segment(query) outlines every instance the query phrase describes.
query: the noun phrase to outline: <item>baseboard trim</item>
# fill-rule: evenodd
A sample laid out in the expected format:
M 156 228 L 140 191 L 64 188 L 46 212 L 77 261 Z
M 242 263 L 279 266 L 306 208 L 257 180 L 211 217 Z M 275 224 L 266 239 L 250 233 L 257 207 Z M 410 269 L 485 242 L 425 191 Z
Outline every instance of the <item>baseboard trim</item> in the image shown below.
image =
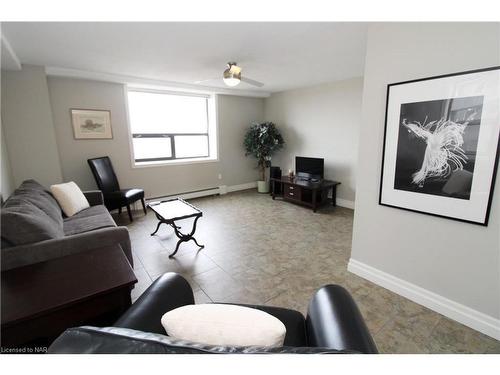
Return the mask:
M 355 204 L 354 201 L 347 200 L 339 198 L 336 198 L 336 204 L 339 206 L 351 209 L 354 209 Z
M 252 182 L 229 186 L 227 186 L 227 190 L 228 192 L 232 192 L 250 189 L 258 187 L 257 186 L 257 182 L 255 181 Z
M 176 194 L 167 195 L 159 197 L 149 198 L 146 200 L 151 201 L 170 199 L 178 197 L 184 199 L 189 199 L 208 196 L 215 195 L 219 194 L 219 188 L 217 187 L 215 188 L 211 188 L 195 191 Z
M 423 288 L 356 260 L 351 258 L 348 264 L 348 271 L 353 273 L 374 283 L 392 291 L 445 316 L 500 341 L 500 320 L 456 302 Z
M 194 191 L 168 195 L 157 197 L 147 198 L 147 201 L 164 200 L 173 198 L 178 197 L 184 199 L 189 199 L 216 195 L 221 194 L 225 194 L 224 190 L 228 192 L 233 192 L 243 190 L 251 189 L 257 187 L 257 181 L 253 182 L 236 185 L 210 188 Z

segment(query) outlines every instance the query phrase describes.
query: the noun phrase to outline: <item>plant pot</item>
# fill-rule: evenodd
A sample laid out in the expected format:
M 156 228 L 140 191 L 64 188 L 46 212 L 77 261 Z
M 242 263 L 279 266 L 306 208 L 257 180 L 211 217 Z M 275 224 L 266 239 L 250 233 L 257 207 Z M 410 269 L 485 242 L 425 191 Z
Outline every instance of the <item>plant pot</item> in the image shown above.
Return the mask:
M 269 182 L 267 181 L 257 181 L 257 186 L 259 194 L 260 193 L 269 193 Z

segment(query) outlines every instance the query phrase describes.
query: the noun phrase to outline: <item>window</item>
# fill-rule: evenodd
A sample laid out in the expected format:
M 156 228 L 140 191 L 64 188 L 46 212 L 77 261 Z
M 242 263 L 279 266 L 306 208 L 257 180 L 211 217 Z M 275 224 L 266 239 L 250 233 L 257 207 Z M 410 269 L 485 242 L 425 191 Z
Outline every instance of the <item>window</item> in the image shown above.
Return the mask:
M 135 165 L 142 165 L 168 163 L 179 160 L 188 161 L 192 159 L 197 160 L 203 160 L 216 159 L 216 136 L 214 116 L 214 98 L 207 95 L 198 95 L 187 93 L 179 93 L 160 91 L 150 91 L 128 90 L 128 97 L 129 115 L 134 159 Z

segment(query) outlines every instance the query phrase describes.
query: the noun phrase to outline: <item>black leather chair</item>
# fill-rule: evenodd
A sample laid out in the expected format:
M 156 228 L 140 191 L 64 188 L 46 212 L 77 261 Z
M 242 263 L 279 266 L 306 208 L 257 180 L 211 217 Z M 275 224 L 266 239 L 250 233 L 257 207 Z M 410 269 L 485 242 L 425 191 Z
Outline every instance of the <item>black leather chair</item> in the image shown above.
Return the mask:
M 286 328 L 286 334 L 283 348 L 267 348 L 257 347 L 247 348 L 215 347 L 178 341 L 165 335 L 165 331 L 161 324 L 161 317 L 166 312 L 185 305 L 194 304 L 193 292 L 187 281 L 180 275 L 173 273 L 166 273 L 153 283 L 112 327 L 101 328 L 89 327 L 68 328 L 50 347 L 48 353 L 255 353 L 377 353 L 377 348 L 354 301 L 347 290 L 338 285 L 326 285 L 317 291 L 310 302 L 306 318 L 298 311 L 278 307 L 243 305 L 265 311 L 282 321 Z
M 104 203 L 108 210 L 118 209 L 121 215 L 122 207 L 126 206 L 130 221 L 133 221 L 130 204 L 140 200 L 145 214 L 147 214 L 144 198 L 144 190 L 136 188 L 126 189 L 120 189 L 120 187 L 110 159 L 106 156 L 92 159 L 88 159 L 88 163 L 95 179 L 98 187 L 102 191 L 104 198 Z

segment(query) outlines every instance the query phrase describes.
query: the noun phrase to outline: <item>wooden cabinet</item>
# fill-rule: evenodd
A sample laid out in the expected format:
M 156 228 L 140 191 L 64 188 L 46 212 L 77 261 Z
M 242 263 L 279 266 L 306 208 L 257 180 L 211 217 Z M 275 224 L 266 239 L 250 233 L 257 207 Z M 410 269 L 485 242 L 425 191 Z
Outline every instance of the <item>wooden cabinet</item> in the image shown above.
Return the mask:
M 137 280 L 128 261 L 119 245 L 112 245 L 6 271 L 1 273 L 1 313 L 2 317 L 1 328 L 2 347 L 46 347 L 67 328 L 84 325 L 93 325 L 104 326 L 113 324 L 131 304 L 130 291 Z
M 317 208 L 327 203 L 328 201 L 328 194 L 331 190 L 331 201 L 334 207 L 336 204 L 336 188 L 340 183 L 340 182 L 328 180 L 314 181 L 316 182 L 302 180 L 283 176 L 280 178 L 271 178 L 272 197 L 274 200 L 277 195 L 282 196 L 284 200 L 303 205 L 312 208 L 315 213 Z M 277 185 L 281 186 L 282 195 L 277 193 Z
M 297 201 L 301 201 L 302 193 L 302 189 L 299 187 L 289 184 L 284 184 L 284 198 Z

